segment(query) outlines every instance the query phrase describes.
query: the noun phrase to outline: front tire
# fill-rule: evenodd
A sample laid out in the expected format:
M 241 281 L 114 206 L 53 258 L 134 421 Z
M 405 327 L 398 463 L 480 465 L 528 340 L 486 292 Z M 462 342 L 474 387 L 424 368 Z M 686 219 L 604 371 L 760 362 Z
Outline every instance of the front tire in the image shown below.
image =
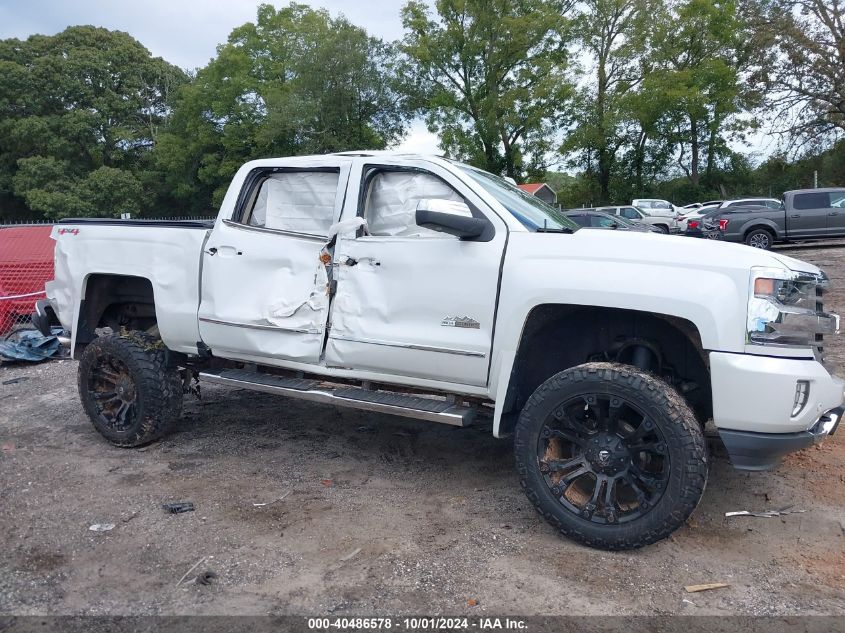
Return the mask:
M 515 430 L 515 458 L 522 488 L 539 513 L 564 535 L 591 547 L 609 550 L 632 549 L 659 541 L 680 527 L 697 507 L 705 488 L 707 476 L 706 446 L 701 427 L 692 411 L 673 387 L 651 374 L 631 366 L 609 363 L 587 363 L 558 373 L 537 388 L 524 407 Z
M 176 368 L 169 366 L 166 349 L 160 339 L 137 331 L 122 334 L 115 334 L 99 337 L 88 345 L 83 353 L 78 370 L 78 388 L 82 404 L 96 430 L 111 443 L 120 447 L 138 447 L 160 438 L 169 432 L 181 415 L 182 401 L 182 384 Z

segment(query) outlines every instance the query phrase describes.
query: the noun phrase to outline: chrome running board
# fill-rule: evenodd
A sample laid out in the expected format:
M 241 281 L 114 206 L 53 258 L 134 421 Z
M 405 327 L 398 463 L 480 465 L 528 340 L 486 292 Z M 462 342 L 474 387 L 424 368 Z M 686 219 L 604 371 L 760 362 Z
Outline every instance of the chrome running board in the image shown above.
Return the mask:
M 475 412 L 472 408 L 461 406 L 448 400 L 384 391 L 379 391 L 344 385 L 331 385 L 317 380 L 290 378 L 257 372 L 233 369 L 201 371 L 199 377 L 201 381 L 265 392 L 309 401 L 437 422 L 461 427 L 468 426 L 474 420 Z

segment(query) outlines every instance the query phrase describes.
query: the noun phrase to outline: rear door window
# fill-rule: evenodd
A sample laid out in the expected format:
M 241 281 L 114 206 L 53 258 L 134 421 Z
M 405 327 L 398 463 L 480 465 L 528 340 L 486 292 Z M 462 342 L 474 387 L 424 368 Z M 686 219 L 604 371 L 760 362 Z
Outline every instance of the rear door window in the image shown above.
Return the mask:
M 801 210 L 822 209 L 831 207 L 831 194 L 827 192 L 810 192 L 806 193 L 799 193 L 794 196 L 793 205 L 796 210 Z
M 339 177 L 339 172 L 335 170 L 327 171 L 295 171 L 275 173 L 267 176 L 258 186 L 258 191 L 253 205 L 246 222 L 250 226 L 313 235 L 323 236 L 328 234 L 329 228 L 336 220 L 334 217 Z

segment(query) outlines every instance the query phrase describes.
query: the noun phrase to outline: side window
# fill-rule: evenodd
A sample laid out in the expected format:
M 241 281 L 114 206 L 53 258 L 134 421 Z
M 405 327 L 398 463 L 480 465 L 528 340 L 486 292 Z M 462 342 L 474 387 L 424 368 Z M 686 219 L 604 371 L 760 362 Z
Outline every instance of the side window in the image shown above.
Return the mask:
M 830 198 L 830 204 L 831 208 L 845 208 L 845 190 L 840 192 L 832 192 L 829 194 Z
M 825 192 L 811 192 L 809 193 L 800 193 L 795 195 L 794 198 L 793 205 L 796 210 L 803 210 L 829 208 L 831 200 L 829 194 Z
M 418 226 L 415 220 L 417 205 L 422 199 L 441 199 L 456 202 L 465 202 L 464 198 L 445 182 L 432 174 L 416 171 L 379 171 L 368 180 L 364 200 L 364 216 L 369 234 L 373 236 L 389 236 L 444 237 L 443 233 Z
M 334 217 L 339 175 L 337 171 L 292 171 L 276 173 L 267 176 L 258 186 L 257 195 L 245 223 L 251 226 L 317 235 L 327 235 L 330 226 L 336 221 Z
M 621 210 L 621 215 L 627 219 L 636 220 L 640 219 L 640 214 L 634 209 L 629 207 Z
M 591 222 L 592 227 L 596 227 L 605 228 L 611 227 L 614 223 L 613 219 L 603 216 L 593 215 L 590 216 Z
M 653 205 L 651 201 L 647 200 L 641 200 L 638 206 L 645 209 L 649 209 L 653 208 Z

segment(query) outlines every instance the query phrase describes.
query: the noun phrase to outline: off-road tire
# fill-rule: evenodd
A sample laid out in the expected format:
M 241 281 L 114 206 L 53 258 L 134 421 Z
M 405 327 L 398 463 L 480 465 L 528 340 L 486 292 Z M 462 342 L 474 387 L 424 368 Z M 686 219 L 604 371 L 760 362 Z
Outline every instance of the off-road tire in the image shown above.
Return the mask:
M 618 550 L 638 548 L 663 539 L 682 526 L 698 505 L 705 488 L 708 470 L 706 444 L 701 427 L 694 414 L 684 400 L 672 386 L 650 373 L 631 366 L 612 363 L 597 362 L 585 364 L 557 373 L 537 388 L 523 408 L 515 430 L 515 451 L 516 465 L 522 488 L 539 513 L 563 535 L 591 547 L 608 550 Z M 550 416 L 565 402 L 587 393 L 609 394 L 635 404 L 658 426 L 665 440 L 665 450 L 669 456 L 668 477 L 661 498 L 645 514 L 628 523 L 596 524 L 568 509 L 556 498 L 540 469 L 537 447 L 541 432 Z
M 176 368 L 169 365 L 167 350 L 160 339 L 138 331 L 100 336 L 85 348 L 78 369 L 78 388 L 81 401 L 87 414 L 97 431 L 111 443 L 119 447 L 138 447 L 159 439 L 170 432 L 181 415 L 183 392 L 181 379 Z M 90 387 L 96 373 L 104 360 L 110 360 L 125 369 L 134 389 L 136 404 L 127 412 L 128 421 L 118 429 L 114 427 L 100 410 L 98 401 Z
M 745 237 L 745 244 L 752 247 L 764 250 L 770 250 L 774 240 L 773 234 L 767 229 L 760 228 L 750 231 Z

